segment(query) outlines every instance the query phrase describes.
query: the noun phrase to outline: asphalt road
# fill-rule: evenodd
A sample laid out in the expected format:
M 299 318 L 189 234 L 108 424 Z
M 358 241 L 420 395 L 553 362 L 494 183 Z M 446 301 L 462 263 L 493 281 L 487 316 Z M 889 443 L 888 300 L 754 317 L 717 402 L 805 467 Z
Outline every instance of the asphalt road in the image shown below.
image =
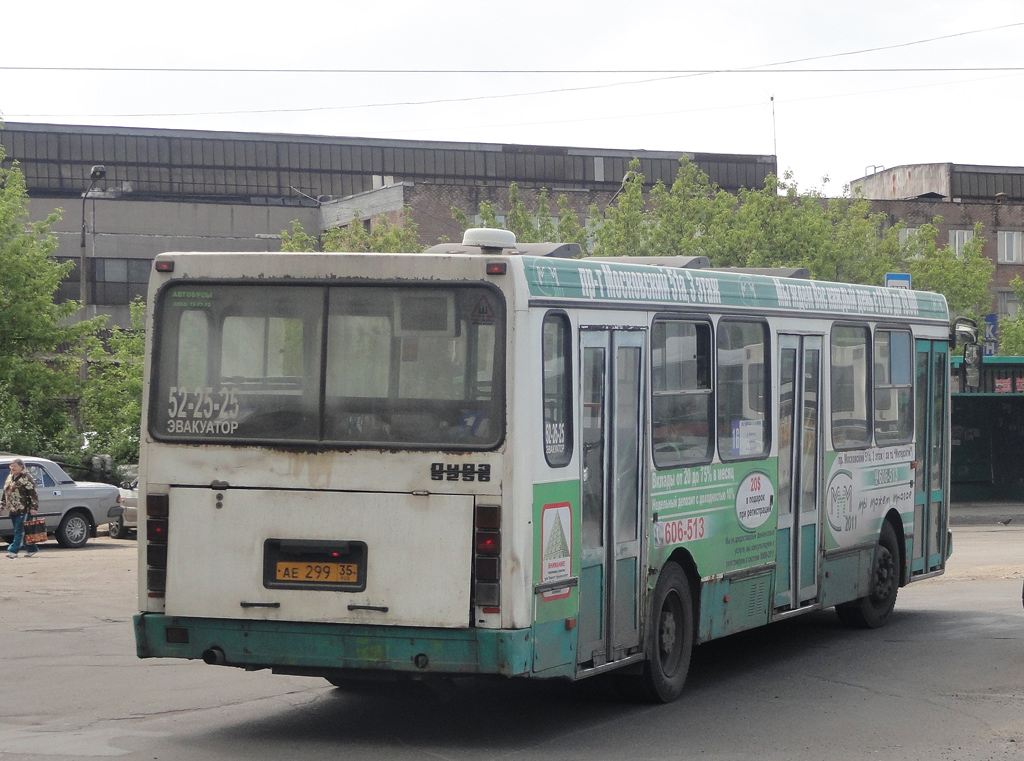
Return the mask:
M 756 759 L 799 761 L 825 758 L 980 761 L 984 759 L 1024 759 L 1024 613 L 1021 601 L 1024 549 L 1024 520 L 1005 526 L 987 522 L 955 529 L 955 553 L 946 575 L 904 588 L 889 626 L 876 632 L 848 631 L 828 610 L 699 647 L 686 694 L 673 705 L 647 706 L 623 702 L 610 679 L 576 684 L 461 680 L 444 694 L 414 688 L 374 695 L 349 695 L 319 680 L 250 673 L 192 662 L 135 659 L 130 619 L 135 610 L 135 543 L 100 537 L 79 551 L 62 550 L 49 543 L 39 558 L 0 561 L 0 759 L 72 759 L 115 758 L 178 761 L 233 759 L 355 759 L 359 761 L 460 759 Z

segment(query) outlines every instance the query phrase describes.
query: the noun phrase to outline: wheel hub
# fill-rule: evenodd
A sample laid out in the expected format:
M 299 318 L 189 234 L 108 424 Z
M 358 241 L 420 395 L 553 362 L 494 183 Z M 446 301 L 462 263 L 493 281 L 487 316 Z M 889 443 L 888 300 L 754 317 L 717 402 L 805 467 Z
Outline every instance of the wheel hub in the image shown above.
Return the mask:
M 663 654 L 667 655 L 672 653 L 674 649 L 677 635 L 675 618 L 670 611 L 663 611 L 661 618 L 659 636 L 659 644 L 660 650 Z
M 876 600 L 880 601 L 886 599 L 890 592 L 895 576 L 895 570 L 892 556 L 888 552 L 883 550 L 880 553 L 875 571 L 875 582 L 872 597 Z

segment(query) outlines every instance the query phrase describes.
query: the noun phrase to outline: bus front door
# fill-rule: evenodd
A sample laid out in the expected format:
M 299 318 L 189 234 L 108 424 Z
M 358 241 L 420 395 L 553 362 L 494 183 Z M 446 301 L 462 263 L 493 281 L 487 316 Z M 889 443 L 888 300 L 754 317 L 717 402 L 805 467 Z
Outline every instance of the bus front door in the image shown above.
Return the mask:
M 777 611 L 793 610 L 816 601 L 818 594 L 818 549 L 820 537 L 819 474 L 821 441 L 819 408 L 822 340 L 819 336 L 779 335 L 779 375 L 778 512 L 775 605 Z
M 945 486 L 948 463 L 945 458 L 946 419 L 947 413 L 945 406 L 947 377 L 949 373 L 948 343 L 942 341 L 917 340 L 916 345 L 916 364 L 915 407 L 917 452 L 916 457 L 913 547 L 910 570 L 912 576 L 926 575 L 944 568 L 946 535 L 945 529 L 947 504 Z
M 642 571 L 640 532 L 640 478 L 644 332 L 638 329 L 582 329 L 581 427 L 583 448 L 581 483 L 582 523 L 582 549 L 580 579 L 580 604 L 577 661 L 582 668 L 594 668 L 626 657 L 638 650 Z

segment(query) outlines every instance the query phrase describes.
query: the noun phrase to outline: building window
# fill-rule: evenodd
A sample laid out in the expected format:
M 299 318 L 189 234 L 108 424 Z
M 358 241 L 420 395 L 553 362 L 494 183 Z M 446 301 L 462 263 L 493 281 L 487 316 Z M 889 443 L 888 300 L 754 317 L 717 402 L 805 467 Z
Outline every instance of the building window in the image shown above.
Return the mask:
M 710 461 L 713 450 L 713 428 L 714 412 L 711 379 L 712 349 L 710 324 L 659 320 L 653 324 L 651 341 L 652 387 L 652 446 L 655 465 L 660 469 Z
M 919 227 L 905 227 L 901 229 L 900 228 L 898 236 L 900 244 L 905 244 L 912 238 L 917 235 L 919 231 Z
M 145 298 L 148 285 L 151 263 L 150 259 L 132 259 L 98 258 L 92 260 L 95 276 L 94 297 L 93 302 L 98 305 L 111 306 L 127 305 L 137 297 Z
M 997 263 L 1017 264 L 1024 263 L 1024 232 L 1018 231 L 998 231 L 997 236 L 998 249 L 997 256 Z
M 55 302 L 60 303 L 68 301 L 76 301 L 80 300 L 80 279 L 78 265 L 80 260 L 76 257 L 57 257 L 57 261 L 62 264 L 71 261 L 74 265 L 66 276 L 60 283 L 54 295 Z
M 949 244 L 954 250 L 957 257 L 961 257 L 964 245 L 974 237 L 974 231 L 970 229 L 949 230 Z
M 1000 291 L 997 295 L 997 303 L 998 315 L 1000 319 L 1007 318 L 1012 318 L 1016 316 L 1020 308 L 1020 304 L 1014 291 Z
M 501 226 L 499 229 L 505 229 L 506 215 L 502 214 L 496 214 L 494 219 L 497 224 Z M 478 227 L 483 226 L 484 220 L 480 214 L 476 214 L 474 217 L 474 224 Z

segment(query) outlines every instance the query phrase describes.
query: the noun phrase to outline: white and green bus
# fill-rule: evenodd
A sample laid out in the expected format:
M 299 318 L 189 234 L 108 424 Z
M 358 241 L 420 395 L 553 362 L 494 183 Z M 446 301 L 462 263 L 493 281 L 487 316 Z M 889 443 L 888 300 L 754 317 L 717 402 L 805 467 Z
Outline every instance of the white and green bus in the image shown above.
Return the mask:
M 354 680 L 483 676 L 580 679 L 617 669 L 653 700 L 669 701 L 680 695 L 695 644 L 830 606 L 851 626 L 879 628 L 891 614 L 900 585 L 942 573 L 948 556 L 949 316 L 942 295 L 702 268 L 699 260 L 608 260 L 536 255 L 504 231 L 470 231 L 465 242 L 420 254 L 170 253 L 157 256 L 150 287 L 140 485 L 146 525 L 140 536 L 140 610 L 134 621 L 138 656 L 186 658 L 251 670 L 324 677 L 337 686 Z

